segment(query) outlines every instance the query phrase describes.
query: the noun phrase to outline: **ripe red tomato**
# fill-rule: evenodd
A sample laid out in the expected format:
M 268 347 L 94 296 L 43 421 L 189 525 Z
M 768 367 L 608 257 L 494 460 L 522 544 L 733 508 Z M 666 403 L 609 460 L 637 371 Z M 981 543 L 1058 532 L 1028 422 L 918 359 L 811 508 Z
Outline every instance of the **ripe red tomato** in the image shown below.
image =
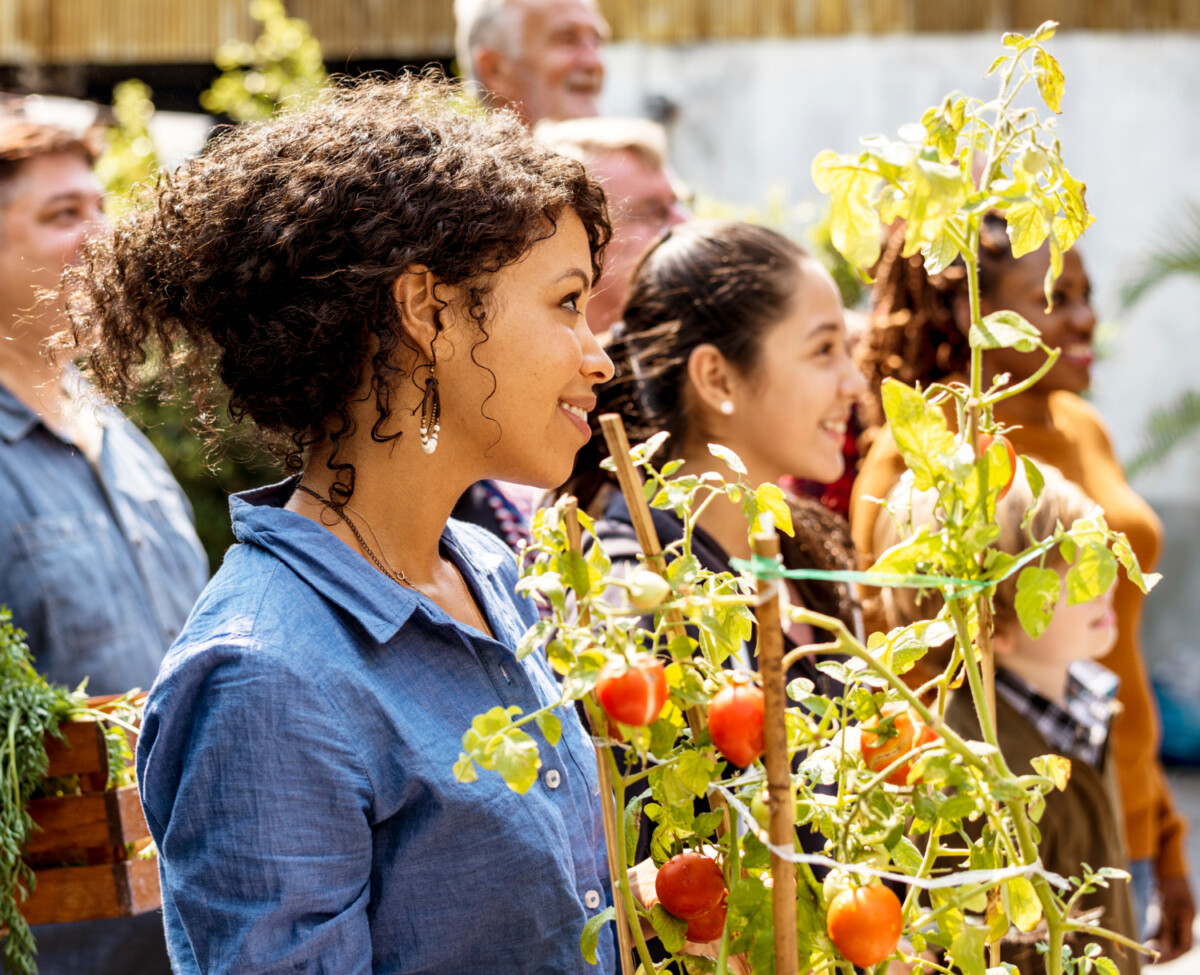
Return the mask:
M 713 743 L 728 760 L 740 767 L 747 767 L 764 752 L 764 696 L 760 688 L 744 679 L 720 690 L 712 699 L 708 708 L 708 725 Z
M 686 936 L 689 941 L 700 943 L 706 943 L 719 939 L 723 933 L 727 911 L 724 895 L 720 903 L 712 910 L 696 917 L 688 919 L 687 923 Z
M 913 749 L 936 740 L 937 734 L 926 725 L 920 716 L 908 706 L 899 702 L 891 702 L 882 707 L 881 712 L 884 718 L 893 717 L 892 725 L 895 735 L 886 738 L 874 732 L 880 723 L 880 718 L 873 718 L 864 723 L 861 732 L 861 750 L 865 766 L 872 772 L 881 772 L 899 758 Z M 901 764 L 884 780 L 892 785 L 903 786 L 908 785 L 908 776 L 912 766 L 912 760 Z
M 1001 434 L 994 439 L 1001 444 L 1007 451 L 1010 470 L 1008 478 L 998 495 L 997 500 L 1001 500 L 1007 495 L 1014 481 L 1018 463 L 1015 449 L 1007 437 Z M 982 432 L 979 436 L 979 456 L 984 456 L 993 442 L 993 436 Z
M 829 906 L 827 914 L 827 931 L 838 951 L 856 966 L 868 969 L 894 953 L 903 929 L 902 905 L 896 895 L 881 883 L 867 886 L 847 889 L 836 896 Z
M 628 662 L 617 660 L 609 661 L 601 671 L 596 684 L 596 695 L 605 712 L 616 721 L 629 725 L 648 725 L 657 719 L 667 699 L 668 692 L 663 663 L 650 654 L 637 654 Z
M 662 907 L 669 913 L 679 918 L 688 919 L 697 918 L 714 910 L 720 905 L 726 893 L 724 881 L 720 866 L 712 858 L 696 852 L 689 851 L 677 855 L 668 860 L 657 873 L 655 884 L 656 893 Z

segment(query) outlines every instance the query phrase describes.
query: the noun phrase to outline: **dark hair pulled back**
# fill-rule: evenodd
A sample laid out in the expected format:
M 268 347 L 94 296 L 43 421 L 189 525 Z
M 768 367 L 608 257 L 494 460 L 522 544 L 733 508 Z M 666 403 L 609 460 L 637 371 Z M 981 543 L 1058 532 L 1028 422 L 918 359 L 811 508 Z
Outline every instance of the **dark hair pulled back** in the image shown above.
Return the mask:
M 902 258 L 905 226 L 899 224 L 890 234 L 876 272 L 871 326 L 859 345 L 858 359 L 871 393 L 866 419 L 867 426 L 877 426 L 884 422 L 879 397 L 884 378 L 893 377 L 909 385 L 919 382 L 926 386 L 969 371 L 970 349 L 967 336 L 959 324 L 956 306 L 966 298 L 966 270 L 961 257 L 939 274 L 927 274 L 921 254 Z M 1014 260 L 1003 215 L 988 212 L 981 223 L 979 266 L 981 295 L 993 298 L 1000 275 Z
M 749 376 L 760 366 L 763 338 L 790 313 L 802 284 L 804 250 L 794 242 L 769 228 L 740 222 L 692 221 L 669 229 L 646 253 L 635 270 L 622 321 L 614 329 L 607 350 L 614 365 L 614 380 L 600 389 L 591 442 L 577 455 L 575 473 L 564 488 L 578 498 L 581 508 L 591 508 L 610 478 L 598 465 L 608 452 L 596 419 L 603 413 L 620 413 L 632 443 L 644 440 L 659 430 L 667 430 L 677 443 L 689 430 L 688 362 L 693 350 L 703 344 L 713 344 L 732 365 Z M 794 538 L 782 537 L 785 564 L 793 568 L 845 569 L 854 567 L 853 548 L 844 522 L 817 503 L 793 499 Z M 846 586 L 820 581 L 798 582 L 805 605 L 853 624 L 853 600 Z M 669 457 L 671 440 L 662 452 Z
M 614 364 L 614 379 L 599 390 L 599 402 L 592 418 L 607 412 L 622 414 L 631 441 L 643 440 L 659 430 L 667 430 L 676 442 L 686 434 L 690 418 L 687 393 L 689 356 L 701 344 L 713 344 L 731 364 L 748 375 L 757 367 L 762 338 L 769 328 L 786 316 L 796 293 L 804 251 L 788 238 L 761 226 L 738 222 L 692 221 L 669 229 L 644 255 L 634 272 L 622 320 L 612 331 L 612 339 L 606 350 Z M 595 419 L 591 442 L 579 453 L 570 487 L 585 508 L 606 480 L 597 465 L 608 454 Z
M 149 361 L 168 370 L 170 386 L 192 390 L 211 434 L 224 396 L 234 423 L 249 418 L 290 471 L 300 469 L 307 449 L 329 441 L 334 502 L 345 503 L 354 491 L 354 466 L 339 458 L 338 447 L 356 432 L 347 403 L 368 375 L 378 415 L 370 434 L 380 443 L 401 435 L 381 433 L 392 413 L 392 395 L 417 353 L 403 333 L 391 289 L 396 278 L 409 267 L 424 266 L 444 285 L 463 287 L 466 310 L 486 342 L 487 302 L 493 274 L 517 261 L 539 240 L 551 234 L 559 213 L 574 210 L 586 228 L 595 275 L 610 232 L 602 191 L 579 164 L 536 143 L 511 113 L 483 114 L 469 107 L 457 87 L 428 75 L 340 82 L 322 93 L 313 105 L 260 123 L 230 128 L 153 190 L 149 207 L 89 244 L 84 261 L 66 280 L 68 314 L 75 345 L 90 349 L 89 367 L 101 389 L 121 401 L 143 384 L 142 367 Z

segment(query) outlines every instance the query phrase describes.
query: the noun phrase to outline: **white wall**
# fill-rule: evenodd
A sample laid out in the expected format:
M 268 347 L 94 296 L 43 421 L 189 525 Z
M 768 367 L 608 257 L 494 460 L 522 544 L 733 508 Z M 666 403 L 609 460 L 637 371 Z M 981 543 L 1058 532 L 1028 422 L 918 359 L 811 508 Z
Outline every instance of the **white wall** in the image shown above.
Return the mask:
M 733 42 L 675 47 L 616 44 L 608 48 L 605 113 L 643 115 L 648 96 L 665 96 L 680 108 L 671 132 L 673 162 L 695 191 L 742 203 L 761 203 L 773 184 L 787 184 L 792 201 L 819 198 L 809 175 L 810 160 L 823 148 L 852 152 L 861 136 L 895 130 L 954 89 L 986 100 L 995 94 L 995 81 L 981 76 L 1001 48 L 998 35 L 969 34 Z M 1187 196 L 1200 202 L 1200 36 L 1168 34 L 1125 35 L 1065 32 L 1048 45 L 1065 69 L 1067 84 L 1059 130 L 1067 163 L 1088 185 L 1088 201 L 1098 219 L 1080 244 L 1095 288 L 1097 310 L 1102 319 L 1116 317 L 1118 285 L 1136 260 L 1162 235 Z M 1093 398 L 1108 420 L 1120 455 L 1135 452 L 1147 414 L 1188 386 L 1200 387 L 1200 283 L 1182 283 L 1162 288 L 1121 319 L 1112 357 L 1096 365 Z M 1200 441 L 1197 437 L 1165 467 L 1141 477 L 1136 486 L 1151 502 L 1200 508 Z M 1042 106 L 1033 89 L 1026 104 Z

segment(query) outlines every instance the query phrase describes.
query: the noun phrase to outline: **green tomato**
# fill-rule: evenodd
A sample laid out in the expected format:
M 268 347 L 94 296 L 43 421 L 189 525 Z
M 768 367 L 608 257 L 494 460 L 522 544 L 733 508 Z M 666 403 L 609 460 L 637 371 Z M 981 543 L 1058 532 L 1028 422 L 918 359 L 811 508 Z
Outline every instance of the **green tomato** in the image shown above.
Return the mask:
M 669 583 L 657 573 L 647 569 L 643 569 L 634 573 L 628 584 L 628 591 L 631 604 L 637 609 L 648 610 L 656 608 L 662 604 L 670 595 L 671 591 Z

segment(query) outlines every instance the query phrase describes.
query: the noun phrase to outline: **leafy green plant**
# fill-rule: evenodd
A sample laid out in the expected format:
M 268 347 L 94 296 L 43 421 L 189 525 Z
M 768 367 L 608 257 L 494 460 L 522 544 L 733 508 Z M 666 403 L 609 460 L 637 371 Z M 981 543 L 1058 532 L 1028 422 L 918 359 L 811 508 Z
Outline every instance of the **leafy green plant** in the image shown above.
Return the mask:
M 117 83 L 113 91 L 112 111 L 116 124 L 106 131 L 106 147 L 95 166 L 96 175 L 104 189 L 106 210 L 110 218 L 118 218 L 134 206 L 134 189 L 137 185 L 152 183 L 159 174 L 160 164 L 154 142 L 149 129 L 149 122 L 155 111 L 150 87 L 136 78 Z
M 123 729 L 130 727 L 128 712 L 107 710 L 101 712 L 89 707 L 82 683 L 75 691 L 49 684 L 36 672 L 22 631 L 13 626 L 9 609 L 0 605 L 0 797 L 0 926 L 8 930 L 3 952 L 6 971 L 23 975 L 35 972 L 33 936 L 20 911 L 20 904 L 32 893 L 35 883 L 34 873 L 22 858 L 22 850 L 33 825 L 25 806 L 42 784 L 48 767 L 45 745 L 46 735 L 62 737 L 59 727 L 66 720 L 91 717 L 109 721 L 108 732 L 110 778 L 125 773 L 132 761 Z
M 1005 35 L 1005 52 L 988 71 L 999 75 L 1000 95 L 988 103 L 954 94 L 893 140 L 873 138 L 856 154 L 822 153 L 813 165 L 817 184 L 832 195 L 831 239 L 861 269 L 876 262 L 881 222 L 906 221 L 906 253 L 922 253 L 931 270 L 963 257 L 970 287 L 972 366 L 969 381 L 915 389 L 890 381 L 883 386 L 884 409 L 915 489 L 937 494 L 938 524 L 908 528 L 868 573 L 816 573 L 832 579 L 937 590 L 944 600 L 938 616 L 861 641 L 841 620 L 789 606 L 785 617 L 829 633 L 832 641 L 788 652 L 783 669 L 805 655 L 820 655 L 819 668 L 845 688 L 839 697 L 824 698 L 807 679 L 790 683 L 786 727 L 796 822 L 818 834 L 819 855 L 771 846 L 760 827 L 765 772 L 757 760 L 740 772 L 717 753 L 702 714 L 725 688 L 761 678 L 731 673 L 729 659 L 754 634 L 758 584 L 793 575 L 768 558 L 733 563 L 738 574 L 707 572 L 691 552 L 696 521 L 711 503 L 740 503 L 752 535 L 771 520 L 788 531 L 787 507 L 777 487 L 745 483 L 745 468 L 731 450 L 712 444 L 713 455 L 729 473 L 680 474 L 678 461 L 655 467 L 662 433 L 630 451 L 650 505 L 676 513 L 684 536 L 640 571 L 660 572 L 668 586 L 650 617 L 631 609 L 622 592 L 646 601 L 653 588 L 614 568 L 599 541 L 579 550 L 564 502 L 537 514 L 518 589 L 542 602 L 547 612 L 522 639 L 517 654 L 544 653 L 562 680 L 560 702 L 531 714 L 497 708 L 474 719 L 454 772 L 465 783 L 489 769 L 520 793 L 536 782 L 540 742 L 558 742 L 561 709 L 581 700 L 601 741 L 600 758 L 613 782 L 611 848 L 625 869 L 643 818 L 653 823 L 650 853 L 656 865 L 687 849 L 712 853 L 721 864 L 729 895 L 714 971 L 727 971 L 731 954 L 744 954 L 754 972 L 775 972 L 774 923 L 769 873 L 772 855 L 795 862 L 797 967 L 802 971 L 851 975 L 853 963 L 836 948 L 826 915 L 844 888 L 890 878 L 906 884 L 899 944 L 846 947 L 879 974 L 888 957 L 908 960 L 924 970 L 984 975 L 1010 925 L 1027 932 L 1043 927 L 1047 975 L 1117 972 L 1093 942 L 1076 956 L 1066 936 L 1103 937 L 1139 951 L 1133 940 L 1103 930 L 1077 914 L 1081 896 L 1126 875 L 1105 865 L 1068 879 L 1049 874 L 1039 861 L 1036 824 L 1051 790 L 1066 788 L 1071 762 L 1053 754 L 1036 759 L 1031 774 L 1010 769 L 998 745 L 991 692 L 991 596 L 1000 581 L 1016 576 L 1018 619 L 1034 635 L 1046 627 L 1061 581 L 1044 560 L 1056 548 L 1068 564 L 1064 582 L 1069 604 L 1097 598 L 1114 582 L 1119 566 L 1144 590 L 1149 587 L 1124 536 L 1109 529 L 1099 511 L 1030 542 L 1019 556 L 999 552 L 994 514 L 1014 464 L 1001 443 L 980 450 L 979 435 L 1001 436 L 993 407 L 1036 382 L 1056 360 L 1032 324 L 1009 312 L 980 316 L 977 265 L 980 221 L 989 208 L 1005 209 L 1016 254 L 1050 243 L 1049 293 L 1065 252 L 1090 223 L 1081 184 L 1066 170 L 1052 125 L 1013 102 L 1026 83 L 1034 81 L 1047 107 L 1057 113 L 1065 81 L 1045 45 L 1055 31 L 1049 22 L 1031 36 Z M 644 727 L 610 723 L 592 695 L 601 672 L 624 661 L 644 665 L 646 652 L 666 663 L 667 702 Z M 649 924 L 674 960 L 690 971 L 714 970 L 712 962 L 683 957 L 685 922 L 636 902 L 623 868 L 613 878 L 643 970 L 654 972 L 641 929 Z M 1046 363 L 1029 381 L 982 386 L 982 350 L 999 346 L 1046 353 Z M 984 741 L 968 741 L 943 723 L 949 690 L 961 683 L 974 701 Z M 912 742 L 892 759 L 863 758 L 861 725 L 877 737 L 897 733 L 904 712 Z M 928 650 L 951 640 L 954 651 L 945 671 L 912 690 L 902 678 Z M 580 940 L 585 956 L 593 957 L 600 926 L 615 916 L 612 908 L 589 921 Z M 1036 498 L 1044 486 L 1036 465 L 1021 459 Z M 834 867 L 837 882 L 818 884 L 813 866 Z M 935 947 L 945 962 L 921 957 Z
M 262 25 L 262 31 L 253 43 L 229 40 L 216 51 L 215 60 L 222 73 L 200 97 L 200 104 L 206 111 L 242 122 L 266 119 L 289 107 L 301 105 L 324 85 L 327 79 L 320 44 L 304 20 L 287 16 L 282 0 L 254 0 L 250 5 L 251 16 Z

